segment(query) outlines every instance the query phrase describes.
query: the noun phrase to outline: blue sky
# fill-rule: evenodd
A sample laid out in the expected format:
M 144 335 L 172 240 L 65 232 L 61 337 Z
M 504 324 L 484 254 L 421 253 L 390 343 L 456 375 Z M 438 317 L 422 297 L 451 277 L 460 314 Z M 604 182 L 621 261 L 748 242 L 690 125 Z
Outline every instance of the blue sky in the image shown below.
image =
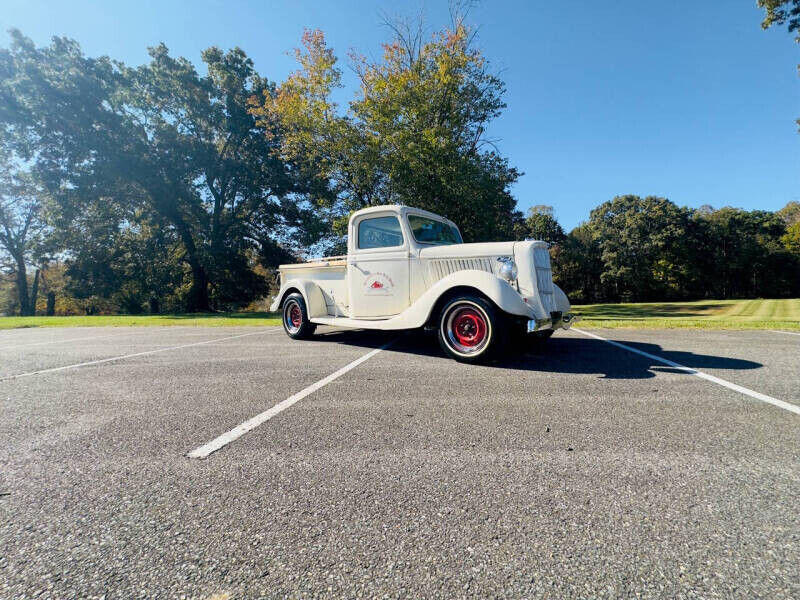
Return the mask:
M 687 0 L 663 2 L 577 0 L 572 2 L 486 0 L 471 11 L 470 21 L 479 27 L 478 44 L 507 84 L 507 110 L 488 132 L 511 163 L 525 173 L 513 191 L 522 210 L 536 204 L 550 204 L 566 229 L 586 219 L 592 207 L 618 194 L 662 195 L 681 205 L 731 206 L 777 210 L 791 200 L 800 200 L 800 138 L 793 120 L 800 115 L 799 47 L 785 28 L 761 31 L 762 14 L 754 0 Z M 333 2 L 329 0 L 194 1 L 142 0 L 135 2 L 0 0 L 0 44 L 8 44 L 7 29 L 17 27 L 41 46 L 54 34 L 76 38 L 89 56 L 105 54 L 133 65 L 147 61 L 146 48 L 164 41 L 173 53 L 198 61 L 201 49 L 215 44 L 225 49 L 239 45 L 253 58 L 260 73 L 278 82 L 296 67 L 287 52 L 298 44 L 304 27 L 321 28 L 344 63 L 349 48 L 377 58 L 388 32 L 381 24 L 381 14 L 414 14 L 422 7 L 431 29 L 447 23 L 447 2 Z M 353 94 L 354 77 L 345 69 L 346 100 Z

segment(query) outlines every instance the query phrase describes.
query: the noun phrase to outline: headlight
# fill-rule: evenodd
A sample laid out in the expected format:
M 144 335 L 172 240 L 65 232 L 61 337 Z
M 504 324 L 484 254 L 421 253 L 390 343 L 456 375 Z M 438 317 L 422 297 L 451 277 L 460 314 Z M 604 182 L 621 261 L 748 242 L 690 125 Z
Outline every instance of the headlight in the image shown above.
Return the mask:
M 498 257 L 497 260 L 499 264 L 497 270 L 498 276 L 510 282 L 516 280 L 518 275 L 518 268 L 514 261 L 511 257 Z

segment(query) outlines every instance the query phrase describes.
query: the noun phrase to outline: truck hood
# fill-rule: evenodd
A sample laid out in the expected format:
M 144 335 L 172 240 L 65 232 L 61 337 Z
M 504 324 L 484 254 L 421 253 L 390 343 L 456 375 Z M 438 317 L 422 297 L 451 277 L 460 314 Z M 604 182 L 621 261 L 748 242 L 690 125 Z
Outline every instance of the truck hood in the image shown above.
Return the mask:
M 484 257 L 514 256 L 514 248 L 515 242 L 488 242 L 486 243 L 471 243 L 448 245 L 431 246 L 423 248 L 420 252 L 420 257 L 426 259 L 438 259 Z
M 420 250 L 420 257 L 426 264 L 426 277 L 429 286 L 445 276 L 458 271 L 473 269 L 496 273 L 496 258 L 502 256 L 512 256 L 518 268 L 518 278 L 515 283 L 518 291 L 526 298 L 534 298 L 542 303 L 542 311 L 546 314 L 556 310 L 548 243 L 541 241 L 520 241 L 514 242 L 475 243 L 444 246 L 431 246 Z

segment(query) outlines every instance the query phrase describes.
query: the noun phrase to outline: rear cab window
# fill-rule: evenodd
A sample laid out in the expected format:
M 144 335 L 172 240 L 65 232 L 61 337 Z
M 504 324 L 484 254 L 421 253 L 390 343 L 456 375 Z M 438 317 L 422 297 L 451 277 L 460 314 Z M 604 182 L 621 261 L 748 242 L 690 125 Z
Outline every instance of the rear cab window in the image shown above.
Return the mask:
M 360 221 L 358 225 L 358 249 L 388 248 L 401 246 L 404 244 L 404 240 L 399 220 L 397 216 L 384 216 L 382 217 L 367 218 Z

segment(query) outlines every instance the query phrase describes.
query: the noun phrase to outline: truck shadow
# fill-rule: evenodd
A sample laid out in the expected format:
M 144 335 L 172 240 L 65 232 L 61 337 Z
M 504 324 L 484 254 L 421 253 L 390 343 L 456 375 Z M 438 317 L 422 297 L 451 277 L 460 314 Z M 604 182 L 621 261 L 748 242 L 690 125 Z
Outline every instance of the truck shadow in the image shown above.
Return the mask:
M 560 373 L 585 374 L 598 374 L 607 379 L 641 379 L 655 377 L 657 372 L 668 372 L 681 373 L 682 371 L 648 358 L 591 338 L 563 337 L 557 334 L 548 341 L 538 343 L 531 341 L 509 348 L 505 355 L 485 365 L 473 367 L 453 362 L 454 367 L 473 368 L 489 368 Z M 377 348 L 393 340 L 391 351 L 444 360 L 449 360 L 440 349 L 435 335 L 414 331 L 399 335 L 387 332 L 335 330 L 317 333 L 316 340 L 367 348 Z M 762 364 L 754 361 L 722 356 L 681 351 L 664 350 L 659 344 L 617 340 L 621 343 L 634 349 L 654 355 L 693 369 L 714 369 L 747 370 L 761 368 Z

